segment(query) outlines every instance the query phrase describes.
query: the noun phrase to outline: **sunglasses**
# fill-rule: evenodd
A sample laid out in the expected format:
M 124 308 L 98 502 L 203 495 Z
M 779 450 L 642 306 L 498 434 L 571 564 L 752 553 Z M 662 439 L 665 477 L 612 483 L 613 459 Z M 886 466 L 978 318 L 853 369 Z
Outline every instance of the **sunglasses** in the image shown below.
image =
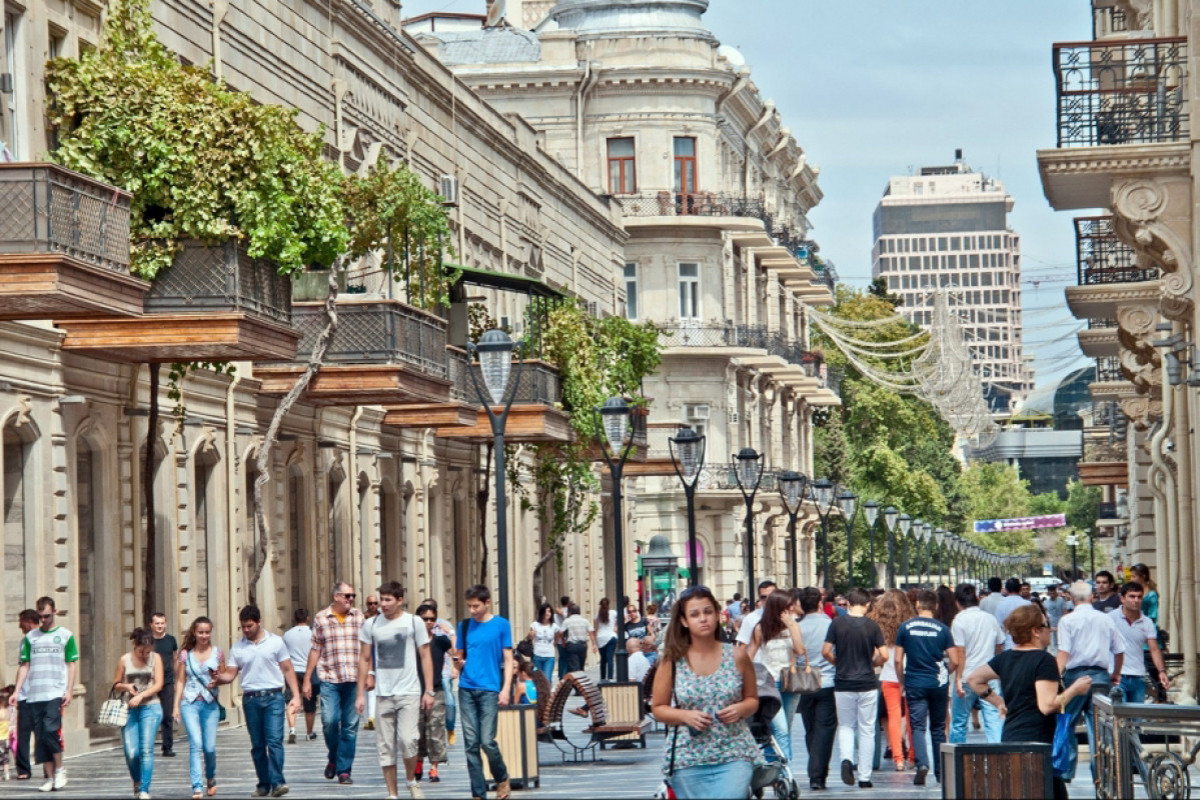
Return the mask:
M 367 604 L 369 606 L 377 606 L 379 602 L 375 601 L 368 601 Z
M 341 596 L 347 599 L 352 600 L 356 598 L 356 593 L 337 593 Z
M 421 619 L 424 621 L 429 622 L 436 622 L 436 617 L 422 617 Z

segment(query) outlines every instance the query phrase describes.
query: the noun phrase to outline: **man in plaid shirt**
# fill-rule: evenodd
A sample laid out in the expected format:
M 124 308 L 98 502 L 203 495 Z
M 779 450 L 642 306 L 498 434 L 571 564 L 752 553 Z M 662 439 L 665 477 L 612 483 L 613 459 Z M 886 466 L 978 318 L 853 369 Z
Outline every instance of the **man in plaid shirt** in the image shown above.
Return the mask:
M 351 772 L 355 755 L 359 716 L 355 708 L 358 674 L 359 637 L 365 620 L 363 613 L 354 607 L 355 590 L 349 583 L 338 582 L 333 589 L 331 605 L 316 614 L 312 627 L 312 646 L 305 670 L 303 692 L 306 699 L 312 696 L 312 676 L 315 668 L 319 677 L 323 731 L 328 753 L 328 762 L 324 774 L 327 779 L 338 778 L 340 784 L 352 784 Z

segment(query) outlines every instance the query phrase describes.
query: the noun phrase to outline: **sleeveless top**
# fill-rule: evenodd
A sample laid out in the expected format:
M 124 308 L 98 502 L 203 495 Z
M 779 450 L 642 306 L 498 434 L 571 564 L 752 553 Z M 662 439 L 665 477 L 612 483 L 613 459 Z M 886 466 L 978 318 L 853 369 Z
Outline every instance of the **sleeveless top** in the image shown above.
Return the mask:
M 783 634 L 765 643 L 761 650 L 762 663 L 774 680 L 778 681 L 783 671 L 794 663 L 793 644 L 790 634 L 785 630 Z
M 187 650 L 181 650 L 178 657 L 180 667 L 186 676 L 182 698 L 183 702 L 193 702 L 198 700 L 204 702 L 214 702 L 217 698 L 217 690 L 207 688 L 209 669 L 216 670 L 222 657 L 220 649 L 212 646 L 209 657 L 202 663 Z
M 153 664 L 158 657 L 158 653 L 152 653 L 148 663 L 140 667 L 134 666 L 131 653 L 127 653 L 123 656 L 125 682 L 133 685 L 138 693 L 144 692 L 153 682 Z M 143 698 L 142 705 L 151 704 L 160 702 L 157 692 L 154 696 Z
M 668 771 L 673 740 L 675 744 L 674 766 L 676 770 L 694 766 L 722 764 L 741 760 L 762 763 L 762 758 L 745 719 L 729 725 L 719 722 L 715 712 L 743 699 L 743 677 L 736 666 L 732 644 L 722 644 L 722 655 L 718 669 L 712 675 L 698 675 L 692 671 L 685 658 L 676 661 L 675 690 L 675 707 L 682 709 L 706 711 L 715 721 L 702 733 L 696 734 L 687 725 L 679 726 L 670 733 L 664 753 L 663 770 L 664 774 Z

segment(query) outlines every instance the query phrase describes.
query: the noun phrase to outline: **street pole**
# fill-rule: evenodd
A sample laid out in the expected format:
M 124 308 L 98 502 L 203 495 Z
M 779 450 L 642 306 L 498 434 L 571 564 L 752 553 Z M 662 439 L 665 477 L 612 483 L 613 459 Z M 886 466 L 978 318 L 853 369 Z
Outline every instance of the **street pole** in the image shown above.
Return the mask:
M 822 540 L 821 552 L 823 584 L 826 591 L 827 599 L 832 600 L 833 584 L 829 569 L 828 528 L 829 520 L 836 497 L 836 485 L 826 478 L 809 483 L 810 495 L 816 507 L 821 524 Z
M 625 645 L 625 608 L 623 522 L 623 504 L 622 483 L 623 467 L 633 447 L 632 436 L 626 443 L 626 436 L 630 427 L 632 411 L 623 398 L 614 397 L 609 399 L 599 408 L 594 410 L 598 428 L 603 435 L 599 436 L 601 452 L 610 470 L 613 502 L 613 536 L 616 565 L 615 583 L 618 609 L 616 619 L 617 644 L 615 654 L 616 677 L 618 682 L 628 682 L 628 652 Z
M 899 516 L 897 523 L 899 528 L 903 551 L 902 560 L 904 576 L 907 581 L 909 575 L 908 548 L 909 534 L 913 524 L 911 517 L 907 514 L 903 514 Z M 894 581 L 894 585 L 899 588 L 898 581 Z
M 883 516 L 887 533 L 888 557 L 888 578 L 887 582 L 888 588 L 896 588 L 895 559 L 895 529 L 899 516 L 899 511 L 892 506 L 888 506 L 883 512 Z
M 754 582 L 755 560 L 754 549 L 753 502 L 759 487 L 765 464 L 765 454 L 757 453 L 753 448 L 744 448 L 731 457 L 738 487 L 743 497 L 746 507 L 745 521 L 747 594 L 757 595 L 757 589 Z
M 696 485 L 703 463 L 706 437 L 695 433 L 691 427 L 680 427 L 675 437 L 668 437 L 668 443 L 673 465 L 685 491 L 688 525 L 688 541 L 689 587 L 695 587 L 698 583 L 696 552 L 695 504 L 694 499 Z
M 777 479 L 777 487 L 786 510 L 789 516 L 789 540 L 792 559 L 791 568 L 791 588 L 799 588 L 798 573 L 798 560 L 796 536 L 797 521 L 798 515 L 801 509 L 807 483 L 807 477 L 794 471 L 789 470 L 780 474 Z
M 853 572 L 853 525 L 857 507 L 857 496 L 847 489 L 838 496 L 838 505 L 845 523 L 847 540 L 848 585 L 847 590 L 855 587 Z
M 871 588 L 876 588 L 878 584 L 876 568 L 875 545 L 876 524 L 880 510 L 877 501 L 870 500 L 862 505 L 865 520 L 867 524 L 867 531 L 870 541 L 869 551 Z

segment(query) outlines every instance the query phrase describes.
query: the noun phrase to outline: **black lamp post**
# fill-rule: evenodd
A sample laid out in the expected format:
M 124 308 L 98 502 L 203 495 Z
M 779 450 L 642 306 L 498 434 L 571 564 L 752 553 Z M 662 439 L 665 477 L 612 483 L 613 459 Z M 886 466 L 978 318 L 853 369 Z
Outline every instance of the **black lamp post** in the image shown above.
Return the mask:
M 810 491 L 821 522 L 822 538 L 821 551 L 823 582 L 827 597 L 832 597 L 833 585 L 828 562 L 829 551 L 828 544 L 828 529 L 829 519 L 835 503 L 836 491 L 836 485 L 827 479 L 823 478 L 810 483 Z
M 847 489 L 838 496 L 837 503 L 846 527 L 847 543 L 848 583 L 848 589 L 854 588 L 853 567 L 853 549 L 852 532 L 854 520 L 858 505 L 857 496 Z
M 1071 555 L 1072 565 L 1071 580 L 1073 581 L 1077 579 L 1078 574 L 1077 570 L 1076 549 L 1078 542 L 1078 536 L 1073 532 L 1066 537 L 1066 542 L 1071 548 Z
M 888 536 L 887 542 L 888 548 L 888 569 L 887 573 L 888 579 L 888 588 L 895 588 L 896 584 L 895 561 L 895 541 L 894 534 L 899 515 L 898 510 L 889 505 L 883 512 L 883 516 Z
M 908 580 L 910 567 L 908 554 L 909 548 L 910 531 L 913 524 L 912 518 L 907 514 L 901 514 L 898 519 L 897 523 L 899 528 L 902 545 L 902 566 L 905 579 Z
M 1088 533 L 1089 541 L 1090 573 L 1094 578 L 1096 573 L 1095 558 L 1095 530 L 1093 529 Z
M 777 479 L 778 487 L 784 507 L 789 517 L 789 537 L 792 560 L 791 567 L 791 584 L 793 588 L 799 586 L 798 575 L 798 558 L 796 536 L 797 518 L 801 509 L 806 490 L 807 478 L 799 473 L 789 470 L 780 474 Z
M 703 462 L 706 437 L 695 433 L 690 427 L 680 427 L 675 437 L 669 437 L 668 442 L 674 468 L 683 485 L 687 502 L 689 586 L 697 586 L 695 510 L 694 500 L 695 488 Z
M 745 518 L 747 595 L 755 594 L 757 590 L 754 583 L 755 562 L 753 516 L 753 502 L 760 484 L 765 464 L 764 454 L 757 453 L 753 448 L 744 448 L 731 458 L 734 468 L 736 482 L 746 504 L 746 514 Z
M 622 473 L 624 465 L 633 447 L 632 436 L 627 443 L 626 438 L 631 426 L 631 409 L 622 397 L 611 397 L 600 408 L 594 409 L 594 416 L 603 435 L 599 437 L 602 455 L 610 470 L 613 502 L 613 536 L 616 566 L 616 578 L 615 585 L 618 604 L 625 595 L 624 566 Z M 628 653 L 625 646 L 625 615 L 622 607 L 616 615 L 617 644 L 615 654 L 616 677 L 619 682 L 628 681 Z
M 943 546 L 947 533 L 944 529 L 939 528 L 934 531 L 934 543 L 937 549 L 937 579 L 931 583 L 935 586 L 943 582 L 945 576 L 945 551 Z
M 878 584 L 876 571 L 875 548 L 875 526 L 879 516 L 879 505 L 874 499 L 866 501 L 862 506 L 864 518 L 867 523 L 867 532 L 870 543 L 869 553 L 870 559 L 870 570 L 871 588 L 875 588 Z
M 510 620 L 508 576 L 510 571 L 508 562 L 506 474 L 504 437 L 505 425 L 519 386 L 523 363 L 519 361 L 510 392 L 508 390 L 515 344 L 506 332 L 494 329 L 483 333 L 477 343 L 466 343 L 470 356 L 477 357 L 484 386 L 480 385 L 474 369 L 469 371 L 478 397 L 489 418 L 493 435 L 493 445 L 497 523 L 497 548 L 499 615 Z M 493 413 L 492 404 L 504 406 L 500 414 Z

